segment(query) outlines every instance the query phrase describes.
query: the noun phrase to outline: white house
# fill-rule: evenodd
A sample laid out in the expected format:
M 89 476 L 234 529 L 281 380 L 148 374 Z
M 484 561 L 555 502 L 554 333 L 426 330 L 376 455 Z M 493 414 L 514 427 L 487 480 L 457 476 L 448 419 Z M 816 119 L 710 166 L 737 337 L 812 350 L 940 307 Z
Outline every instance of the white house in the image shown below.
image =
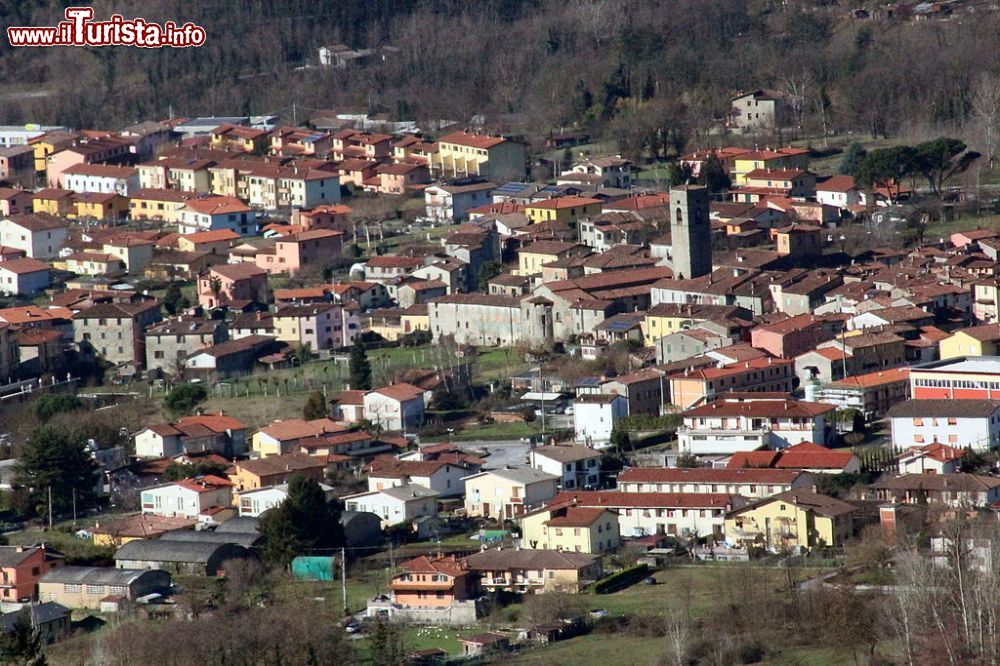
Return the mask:
M 578 507 L 609 509 L 617 512 L 620 533 L 623 538 L 664 534 L 684 537 L 705 536 L 723 537 L 726 512 L 744 505 L 747 501 L 739 495 L 716 493 L 649 493 L 610 491 L 562 492 L 552 502 L 552 506 L 567 501 L 573 501 Z
M 140 184 L 138 170 L 132 167 L 98 164 L 80 163 L 67 168 L 62 174 L 64 188 L 79 193 L 113 193 L 128 197 L 140 189 Z
M 228 480 L 212 475 L 155 486 L 141 491 L 141 507 L 143 513 L 168 517 L 182 517 L 201 519 L 203 512 L 214 507 L 230 507 L 232 503 L 232 485 Z
M 403 524 L 422 517 L 435 517 L 437 513 L 437 493 L 420 485 L 411 484 L 395 487 L 390 487 L 377 491 L 369 491 L 342 497 L 346 511 L 374 513 L 382 518 L 382 528 Z
M 256 235 L 258 231 L 258 213 L 248 205 L 233 197 L 225 196 L 209 196 L 188 201 L 180 212 L 179 234 L 190 234 L 205 231 L 229 229 L 243 236 Z
M 528 509 L 550 500 L 557 494 L 557 485 L 559 477 L 537 469 L 525 468 L 507 468 L 487 471 L 465 478 L 465 508 L 468 516 L 504 519 L 513 519 L 523 514 Z
M 468 465 L 442 461 L 401 460 L 393 458 L 377 458 L 362 470 L 367 474 L 369 491 L 374 491 L 414 484 L 430 489 L 442 497 L 459 496 L 464 493 L 464 479 L 474 471 Z
M 46 263 L 39 260 L 27 257 L 23 257 L 0 262 L 0 294 L 7 295 L 33 296 L 50 286 L 50 266 Z
M 464 220 L 468 215 L 468 211 L 474 208 L 491 203 L 490 194 L 496 186 L 492 183 L 469 179 L 470 180 L 430 186 L 424 190 L 427 217 L 437 223 L 451 224 Z
M 596 487 L 600 481 L 600 463 L 601 453 L 589 447 L 576 445 L 553 445 L 535 448 L 529 451 L 529 462 L 531 467 L 559 477 L 559 487 L 563 490 L 572 490 L 589 487 Z
M 221 414 L 205 414 L 185 417 L 176 422 L 152 425 L 138 432 L 134 437 L 135 449 L 135 456 L 139 458 L 158 458 L 171 457 L 184 453 L 212 451 L 228 457 L 238 456 L 246 453 L 246 425 L 232 417 Z
M 678 429 L 678 451 L 698 455 L 723 455 L 765 448 L 778 449 L 804 442 L 826 443 L 831 434 L 825 417 L 836 409 L 833 405 L 785 399 L 726 399 L 724 395 L 721 399 L 687 410 L 683 415 L 683 426 Z
M 862 204 L 861 188 L 857 187 L 852 176 L 844 175 L 836 175 L 816 184 L 815 190 L 817 203 L 833 206 L 842 210 Z
M 288 484 L 279 485 L 244 491 L 238 494 L 239 517 L 258 517 L 264 512 L 281 504 L 288 497 Z M 321 483 L 320 486 L 329 500 L 333 499 L 335 491 L 333 487 Z
M 945 444 L 957 448 L 971 448 L 977 450 L 986 450 L 1000 447 L 1000 402 L 988 400 L 954 399 L 911 399 L 892 406 L 888 413 L 891 423 L 893 445 L 904 449 L 927 444 Z
M 424 423 L 424 390 L 407 383 L 399 383 L 372 390 L 364 395 L 364 410 L 365 418 L 387 430 L 405 430 L 418 427 Z
M 56 217 L 44 214 L 24 214 L 11 216 L 0 220 L 0 245 L 22 250 L 27 257 L 38 259 L 51 259 L 57 257 L 68 233 L 68 227 L 66 222 Z
M 911 447 L 902 453 L 897 460 L 899 474 L 951 474 L 959 471 L 965 454 L 965 450 L 942 444 L 927 444 L 929 445 Z
M 743 468 L 736 469 L 690 468 L 634 468 L 625 468 L 618 476 L 618 487 L 623 492 L 662 493 L 698 493 L 739 495 L 760 500 L 796 488 L 811 489 L 816 479 L 811 473 L 793 469 L 765 469 Z
M 573 409 L 575 441 L 597 448 L 605 448 L 610 446 L 611 433 L 620 419 L 628 415 L 628 399 L 624 396 L 616 394 L 590 394 L 576 397 Z

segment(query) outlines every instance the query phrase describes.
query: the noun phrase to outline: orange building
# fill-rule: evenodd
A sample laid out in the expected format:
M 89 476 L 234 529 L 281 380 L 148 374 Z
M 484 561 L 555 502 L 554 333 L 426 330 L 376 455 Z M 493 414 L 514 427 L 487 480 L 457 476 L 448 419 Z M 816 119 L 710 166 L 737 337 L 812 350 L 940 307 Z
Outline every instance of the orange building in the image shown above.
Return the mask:
M 474 599 L 479 596 L 479 576 L 467 568 L 453 556 L 432 558 L 427 556 L 421 556 L 400 564 L 404 571 L 394 576 L 391 585 L 394 603 L 408 608 L 442 608 L 450 606 L 454 603 Z
M 0 552 L 0 600 L 7 602 L 27 601 L 37 598 L 38 580 L 48 572 L 64 564 L 62 556 L 48 551 L 42 546 L 1 546 Z

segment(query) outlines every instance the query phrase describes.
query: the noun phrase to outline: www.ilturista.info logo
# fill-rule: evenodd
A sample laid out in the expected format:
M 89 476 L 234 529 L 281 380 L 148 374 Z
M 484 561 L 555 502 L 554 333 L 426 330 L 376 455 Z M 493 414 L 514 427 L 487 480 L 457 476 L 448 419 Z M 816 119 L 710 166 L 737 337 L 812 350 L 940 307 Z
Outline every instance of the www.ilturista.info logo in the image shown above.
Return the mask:
M 183 47 L 201 46 L 206 41 L 206 30 L 189 22 L 179 26 L 171 20 L 161 25 L 141 18 L 125 19 L 116 13 L 108 21 L 93 21 L 93 7 L 71 7 L 65 9 L 65 20 L 54 27 L 7 27 L 7 34 L 11 46 L 49 47 L 54 46 L 132 46 L 144 48 Z

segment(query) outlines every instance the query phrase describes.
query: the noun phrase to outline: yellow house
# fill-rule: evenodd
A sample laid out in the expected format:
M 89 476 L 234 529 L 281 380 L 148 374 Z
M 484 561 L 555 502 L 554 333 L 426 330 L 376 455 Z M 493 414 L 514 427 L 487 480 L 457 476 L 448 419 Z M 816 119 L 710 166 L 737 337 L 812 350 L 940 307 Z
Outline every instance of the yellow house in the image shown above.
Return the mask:
M 468 516 L 490 518 L 501 520 L 514 519 L 526 513 L 529 509 L 548 501 L 556 495 L 558 477 L 533 468 L 513 468 L 492 470 L 465 477 L 465 508 Z
M 75 216 L 78 218 L 104 220 L 116 220 L 124 218 L 129 210 L 129 199 L 114 193 L 90 193 L 77 194 L 75 198 Z
M 778 494 L 735 510 L 727 514 L 725 521 L 726 540 L 731 543 L 760 546 L 775 552 L 798 550 L 808 550 L 830 546 L 842 546 L 853 534 L 856 509 L 853 505 L 834 498 L 805 490 L 797 489 Z
M 515 271 L 515 275 L 522 276 L 528 276 L 541 274 L 544 265 L 572 256 L 581 256 L 589 253 L 590 249 L 584 246 L 573 243 L 551 240 L 542 240 L 530 244 L 518 250 L 518 267 Z
M 210 143 L 213 148 L 224 149 L 235 149 L 247 152 L 255 152 L 263 154 L 270 145 L 270 133 L 265 130 L 244 126 L 224 124 L 212 130 Z
M 44 213 L 55 216 L 66 217 L 75 215 L 76 211 L 74 203 L 76 195 L 73 191 L 56 188 L 46 188 L 35 192 L 32 203 L 34 213 Z
M 428 153 L 432 172 L 443 177 L 456 177 L 481 176 L 500 182 L 504 180 L 518 179 L 524 176 L 526 161 L 526 152 L 524 144 L 501 137 L 461 131 L 442 136 L 437 143 L 438 151 Z
M 532 203 L 526 206 L 524 213 L 531 223 L 535 224 L 554 220 L 568 224 L 579 219 L 599 215 L 602 211 L 602 202 L 596 199 L 576 196 L 556 197 Z
M 74 134 L 62 131 L 54 131 L 38 137 L 30 142 L 34 152 L 34 167 L 36 172 L 41 173 L 45 172 L 47 167 L 47 160 L 49 156 L 56 152 L 72 145 L 76 139 L 76 135 Z
M 97 546 L 117 548 L 124 544 L 135 540 L 154 539 L 173 531 L 191 529 L 197 524 L 197 520 L 184 517 L 170 517 L 139 513 L 129 515 L 109 521 L 98 521 L 92 531 L 93 544 Z
M 987 324 L 957 331 L 949 337 L 940 341 L 940 356 L 941 360 L 965 356 L 997 356 L 998 347 L 997 343 L 1000 342 L 1000 324 Z
M 739 185 L 748 185 L 747 174 L 758 169 L 807 169 L 809 161 L 809 151 L 805 149 L 787 147 L 774 150 L 759 150 L 745 153 L 736 157 L 733 163 L 732 175 L 734 184 Z
M 138 190 L 131 198 L 129 203 L 131 219 L 136 220 L 157 220 L 169 224 L 178 224 L 181 220 L 181 212 L 188 201 L 196 197 L 195 193 L 176 190 L 150 188 Z
M 418 331 L 430 331 L 430 324 L 428 310 L 426 303 L 422 304 L 416 304 L 404 310 L 401 316 L 401 326 L 403 335 Z
M 522 532 L 522 547 L 532 549 L 555 550 L 593 554 L 599 554 L 616 549 L 621 543 L 617 513 L 603 508 L 586 508 L 573 506 L 543 508 L 525 515 L 520 520 Z

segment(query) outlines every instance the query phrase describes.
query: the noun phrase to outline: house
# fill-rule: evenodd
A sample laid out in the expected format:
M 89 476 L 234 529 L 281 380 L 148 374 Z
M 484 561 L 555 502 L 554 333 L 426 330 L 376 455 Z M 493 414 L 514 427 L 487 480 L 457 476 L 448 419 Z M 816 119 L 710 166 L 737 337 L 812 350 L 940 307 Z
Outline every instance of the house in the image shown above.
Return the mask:
M 199 302 L 203 307 L 210 308 L 229 306 L 240 308 L 251 303 L 266 303 L 268 291 L 267 274 L 263 269 L 248 263 L 227 264 L 210 267 L 206 274 L 200 275 L 198 279 L 198 294 Z
M 147 371 L 159 371 L 172 375 L 179 374 L 183 368 L 185 359 L 197 351 L 228 340 L 228 331 L 225 321 L 178 315 L 152 325 L 145 331 L 146 366 Z
M 42 645 L 48 645 L 68 636 L 71 630 L 71 609 L 54 602 L 46 602 L 22 607 L 18 610 L 0 614 L 0 634 L 13 634 L 16 630 L 17 624 L 25 615 Z
M 418 428 L 424 422 L 424 391 L 416 386 L 403 383 L 383 387 L 367 392 L 364 397 L 364 410 L 365 418 L 383 429 L 402 431 Z
M 382 518 L 382 528 L 410 523 L 421 517 L 437 517 L 437 493 L 420 485 L 410 484 L 401 486 L 388 487 L 381 490 L 369 491 L 345 496 L 341 498 L 347 511 L 370 512 Z
M 166 224 L 179 224 L 181 220 L 181 212 L 188 201 L 196 197 L 194 193 L 169 189 L 149 188 L 145 187 L 133 193 L 128 202 L 129 216 L 133 220 L 152 220 L 161 221 Z M 142 169 L 140 165 L 140 175 Z
M 238 494 L 246 491 L 286 484 L 298 475 L 319 482 L 324 481 L 327 462 L 324 457 L 311 456 L 298 453 L 291 454 L 273 455 L 264 458 L 236 461 L 229 476 L 233 491 Z
M 226 507 L 231 505 L 232 501 L 233 484 L 228 480 L 212 475 L 193 478 L 143 489 L 141 493 L 141 508 L 143 513 L 167 517 L 181 517 L 208 521 L 209 510 L 218 507 Z
M 105 600 L 109 597 L 122 599 L 130 603 L 150 594 L 168 592 L 171 587 L 171 576 L 166 571 L 101 567 L 65 566 L 46 573 L 39 582 L 39 600 L 43 602 L 55 602 L 74 609 L 101 609 Z
M 484 590 L 491 592 L 508 592 L 524 594 L 532 594 L 556 591 L 556 592 L 579 593 L 589 583 L 600 579 L 603 573 L 600 555 L 552 550 L 524 549 L 488 549 L 466 557 L 463 561 L 468 568 L 482 575 L 481 584 Z
M 20 189 L 5 187 L 0 187 L 0 218 L 4 218 L 18 214 L 25 214 L 33 212 L 33 207 L 32 202 L 33 196 L 31 192 L 25 191 Z M 2 149 L 0 149 L 0 178 L 3 178 L 2 173 Z
M 964 356 L 922 364 L 910 368 L 910 388 L 912 397 L 916 399 L 1000 399 L 1000 356 L 986 356 L 980 357 Z
M 786 359 L 795 357 L 812 350 L 819 344 L 834 336 L 828 324 L 823 320 L 810 314 L 801 314 L 776 321 L 772 323 L 763 323 L 752 328 L 750 332 L 750 342 L 756 348 L 766 351 L 773 356 Z
M 856 375 L 832 382 L 815 390 L 815 401 L 830 404 L 842 409 L 858 409 L 862 411 L 866 419 L 879 418 L 885 415 L 892 406 L 910 398 L 910 368 L 903 367 Z
M 50 286 L 50 265 L 40 260 L 26 257 L 0 261 L 0 295 L 34 297 Z
M 633 177 L 637 170 L 633 162 L 618 155 L 593 158 L 575 162 L 571 165 L 569 170 L 562 173 L 557 180 L 557 184 L 581 182 L 578 176 L 585 176 L 584 182 L 592 186 L 608 188 L 629 189 L 633 184 Z
M 277 420 L 271 424 L 260 429 L 252 436 L 252 450 L 255 455 L 261 458 L 292 453 L 303 440 L 327 434 L 342 433 L 348 429 L 345 425 L 337 423 L 329 419 L 324 418 L 308 421 L 301 419 L 291 419 Z
M 147 569 L 167 572 L 179 575 L 210 576 L 224 576 L 226 564 L 235 559 L 244 559 L 250 556 L 249 551 L 244 547 L 235 543 L 219 543 L 208 541 L 175 541 L 167 538 L 148 540 L 134 540 L 124 544 L 115 551 L 114 557 L 117 568 L 130 571 Z
M 56 188 L 45 188 L 34 193 L 32 203 L 32 213 L 62 217 L 68 217 L 76 214 L 75 203 L 77 195 L 73 191 Z
M 187 234 L 203 231 L 227 229 L 237 232 L 242 236 L 255 235 L 258 231 L 258 215 L 256 211 L 235 197 L 215 195 L 188 200 L 180 212 L 179 233 Z
M 895 404 L 888 412 L 892 430 L 892 444 L 903 449 L 916 445 L 941 443 L 958 448 L 969 448 L 981 451 L 1000 447 L 1000 401 L 967 399 L 913 399 Z
M 523 515 L 519 521 L 522 532 L 521 543 L 523 548 L 544 549 L 592 554 L 600 554 L 617 549 L 621 544 L 618 515 L 614 511 L 603 508 L 586 508 L 569 504 L 560 506 L 553 504 Z
M 447 295 L 450 291 L 448 285 L 442 281 L 421 279 L 411 277 L 396 285 L 396 299 L 401 308 L 407 308 L 426 303 L 432 299 Z
M 683 412 L 683 426 L 678 429 L 678 451 L 695 455 L 730 454 L 742 451 L 753 451 L 761 448 L 780 449 L 803 442 L 829 443 L 833 433 L 832 425 L 826 421 L 835 409 L 834 405 L 785 399 L 742 397 L 735 399 L 723 395 L 718 399 Z
M 392 603 L 386 608 L 389 619 L 404 620 L 424 623 L 449 624 L 475 623 L 478 614 L 475 601 L 481 596 L 478 573 L 471 571 L 453 555 L 436 557 L 425 555 L 400 563 L 401 572 L 394 575 L 390 584 Z M 369 615 L 373 615 L 378 604 L 369 604 Z
M 187 252 L 206 252 L 219 255 L 226 255 L 240 240 L 240 235 L 230 229 L 217 229 L 219 230 L 197 232 L 178 236 L 176 240 L 177 249 Z
M 288 496 L 288 484 L 275 485 L 238 493 L 237 501 L 239 516 L 257 518 L 266 511 L 280 505 Z M 328 501 L 333 499 L 333 488 L 321 483 L 320 487 L 326 495 Z
M 861 188 L 857 186 L 853 177 L 848 175 L 834 175 L 822 180 L 818 180 L 815 189 L 816 201 L 821 204 L 835 207 L 842 211 L 849 211 L 861 204 Z
M 466 514 L 471 517 L 483 517 L 497 520 L 514 519 L 533 507 L 549 500 L 557 494 L 558 477 L 533 468 L 506 468 L 496 470 L 484 471 L 465 478 L 465 506 Z
M 619 535 L 623 538 L 639 538 L 652 535 L 668 535 L 685 538 L 710 537 L 718 541 L 723 540 L 725 512 L 745 503 L 745 499 L 735 494 L 715 493 L 623 492 L 618 491 L 565 492 L 558 494 L 548 505 L 557 506 L 568 503 L 577 507 L 612 511 L 617 514 Z
M 659 417 L 664 401 L 663 391 L 664 387 L 664 373 L 654 369 L 647 368 L 636 372 L 618 376 L 601 384 L 601 393 L 611 395 L 621 395 L 627 399 L 627 415 L 633 415 L 645 414 Z
M 377 185 L 372 188 L 377 193 L 385 194 L 404 195 L 419 189 L 424 185 L 432 181 L 427 165 L 408 163 L 398 163 L 396 164 L 382 164 L 375 169 Z
M 840 547 L 853 535 L 855 518 L 858 511 L 854 505 L 828 496 L 801 489 L 796 489 L 765 498 L 731 511 L 726 517 L 726 540 L 729 544 L 745 546 L 760 546 L 772 552 L 803 552 L 830 547 Z
M 627 468 L 618 475 L 618 487 L 624 493 L 701 493 L 739 495 L 749 498 L 764 498 L 793 489 L 811 489 L 814 484 L 814 475 L 801 470 L 781 469 L 723 469 L 701 468 Z
M 67 178 L 66 171 L 78 165 L 112 165 L 116 163 L 125 162 L 130 159 L 129 151 L 130 143 L 122 138 L 105 135 L 97 138 L 93 138 L 84 136 L 79 138 L 72 144 L 54 152 L 46 157 L 44 170 L 49 187 L 67 187 L 66 182 Z
M 857 473 L 861 471 L 861 460 L 849 450 L 831 450 L 824 446 L 811 442 L 802 442 L 777 451 L 769 450 L 760 450 L 737 453 L 731 456 L 727 464 L 728 469 L 755 468 L 793 469 L 826 474 Z
M 305 269 L 315 267 L 319 272 L 342 253 L 343 232 L 324 229 L 316 229 L 287 235 L 278 239 L 273 248 L 259 251 L 255 260 L 257 265 L 269 274 L 286 273 L 294 276 Z
M 486 632 L 479 634 L 458 638 L 459 643 L 461 643 L 463 652 L 462 653 L 464 658 L 487 657 L 507 651 L 510 647 L 510 640 L 508 636 L 495 632 Z
M 459 496 L 464 493 L 464 478 L 479 471 L 479 465 L 474 466 L 456 461 L 434 460 L 401 460 L 396 458 L 379 456 L 361 470 L 367 477 L 369 491 L 377 491 L 391 487 L 396 487 L 413 484 L 422 486 L 436 492 L 440 497 Z
M 701 368 L 674 374 L 669 376 L 671 402 L 683 410 L 728 391 L 753 392 L 769 392 L 790 393 L 793 389 L 795 360 L 763 357 L 716 367 Z
M 38 587 L 40 579 L 50 572 L 64 565 L 64 557 L 53 551 L 48 551 L 44 544 L 37 546 L 0 546 L 0 575 L 2 579 L 0 586 L 0 601 L 8 603 L 27 602 L 38 599 Z
M 97 276 L 102 275 L 112 276 L 121 275 L 126 272 L 125 263 L 119 258 L 109 253 L 88 251 L 80 251 L 67 256 L 64 260 L 68 271 L 81 275 Z
M 429 166 L 434 175 L 441 178 L 454 178 L 478 176 L 501 182 L 523 177 L 526 166 L 526 144 L 500 137 L 464 131 L 460 131 L 441 136 L 437 142 L 438 152 L 429 154 Z
M 42 213 L 34 213 L 8 216 L 0 219 L 0 245 L 21 250 L 27 257 L 43 260 L 53 259 L 57 256 L 68 234 L 68 226 L 66 222 L 56 217 Z
M 184 374 L 193 375 L 199 378 L 222 379 L 233 376 L 246 376 L 254 370 L 258 359 L 278 351 L 280 345 L 272 336 L 251 335 L 222 342 L 192 353 L 184 361 Z
M 772 90 L 759 89 L 753 91 L 742 93 L 731 99 L 731 110 L 729 118 L 729 124 L 738 130 L 749 133 L 779 129 L 789 122 L 791 114 L 791 108 L 782 92 Z
M 939 344 L 940 352 L 940 358 L 944 360 L 957 358 L 965 356 L 997 356 L 1000 339 L 1000 324 L 993 323 L 963 329 L 956 331 L 946 339 L 941 340 Z
M 426 264 L 422 258 L 387 255 L 370 257 L 364 264 L 365 277 L 367 281 L 380 283 L 393 280 L 411 275 L 417 269 Z
M 76 312 L 73 316 L 73 340 L 81 352 L 101 355 L 106 361 L 116 365 L 131 365 L 138 370 L 145 364 L 145 343 L 144 332 L 148 326 L 162 319 L 160 305 L 155 299 L 133 303 L 100 303 Z
M 469 178 L 430 186 L 424 189 L 426 216 L 436 224 L 454 224 L 465 220 L 468 216 L 469 211 L 482 205 L 490 203 L 490 193 L 497 187 L 494 183 L 475 178 Z
M 76 219 L 84 220 L 117 221 L 125 218 L 129 211 L 130 203 L 129 199 L 119 194 L 111 193 L 80 193 L 75 196 L 73 201 Z
M 102 519 L 96 523 L 92 531 L 94 546 L 111 547 L 116 548 L 123 544 L 136 539 L 155 539 L 174 531 L 192 529 L 198 524 L 198 520 L 182 517 L 167 517 L 144 513 L 136 513 L 127 515 L 107 521 Z
M 149 426 L 134 435 L 135 456 L 141 458 L 171 458 L 178 455 L 204 451 L 213 451 L 229 458 L 244 454 L 246 450 L 246 425 L 237 419 L 220 413 L 188 416 L 172 423 L 166 423 Z
M 488 347 L 512 346 L 522 339 L 522 302 L 515 298 L 477 293 L 463 294 L 453 294 L 432 299 L 427 305 L 430 329 L 435 341 L 451 335 L 458 344 Z
M 577 196 L 567 196 L 545 199 L 528 204 L 525 208 L 524 213 L 532 224 L 554 221 L 560 223 L 569 224 L 601 214 L 603 202 L 599 199 Z
M 897 459 L 899 472 L 900 475 L 913 474 L 952 474 L 960 471 L 964 459 L 966 455 L 966 450 L 938 443 L 911 447 L 901 453 Z
M 921 504 L 971 508 L 993 506 L 1000 498 L 1000 478 L 961 473 L 922 474 L 908 474 L 880 479 L 870 486 L 870 490 L 875 499 L 881 502 L 889 502 L 907 504 Z
M 360 325 L 355 311 L 338 303 L 323 303 L 311 305 L 290 305 L 279 308 L 272 316 L 274 334 L 277 340 L 294 345 L 306 345 L 310 350 L 317 351 L 345 347 L 351 344 L 360 330 Z
M 620 420 L 628 415 L 628 399 L 622 394 L 603 394 L 580 395 L 574 401 L 573 408 L 574 438 L 576 442 L 583 443 L 596 448 L 607 448 L 611 443 L 611 434 Z
M 595 487 L 601 484 L 601 453 L 589 447 L 576 445 L 561 444 L 532 448 L 529 452 L 529 466 L 560 478 L 558 485 L 561 491 Z
M 106 164 L 80 163 L 69 167 L 62 172 L 61 186 L 69 190 L 79 193 L 90 193 L 115 194 L 126 197 L 140 189 L 138 171 L 133 167 Z

